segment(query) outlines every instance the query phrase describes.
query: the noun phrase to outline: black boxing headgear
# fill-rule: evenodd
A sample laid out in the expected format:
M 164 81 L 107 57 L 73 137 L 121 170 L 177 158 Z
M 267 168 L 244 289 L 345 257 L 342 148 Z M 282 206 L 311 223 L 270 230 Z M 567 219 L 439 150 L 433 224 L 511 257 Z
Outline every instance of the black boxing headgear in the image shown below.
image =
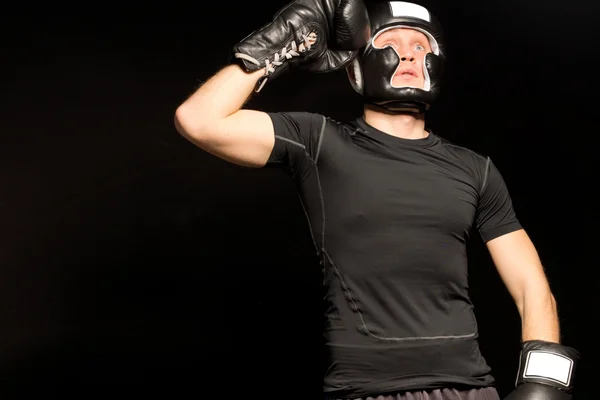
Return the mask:
M 371 38 L 369 42 L 353 62 L 346 68 L 353 88 L 364 97 L 364 101 L 391 112 L 412 112 L 421 113 L 428 110 L 439 94 L 441 78 L 443 74 L 445 57 L 445 49 L 442 29 L 437 20 L 426 8 L 416 4 L 399 1 L 373 1 L 366 2 L 371 26 Z M 391 45 L 380 48 L 374 46 L 375 39 L 382 33 L 393 28 L 408 28 L 422 32 L 428 39 L 432 52 L 425 55 L 423 63 L 423 70 L 424 84 L 422 88 L 406 86 L 399 87 L 393 85 L 392 80 L 401 65 L 401 57 Z

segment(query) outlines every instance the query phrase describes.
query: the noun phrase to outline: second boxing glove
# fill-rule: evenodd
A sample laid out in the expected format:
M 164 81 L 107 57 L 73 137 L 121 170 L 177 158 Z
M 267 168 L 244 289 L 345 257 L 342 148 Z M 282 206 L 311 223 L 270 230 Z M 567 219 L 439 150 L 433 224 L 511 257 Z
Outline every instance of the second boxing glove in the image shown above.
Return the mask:
M 256 92 L 260 91 L 268 79 L 272 79 L 280 75 L 294 65 L 313 72 L 330 72 L 344 67 L 356 57 L 358 50 L 366 45 L 370 37 L 370 25 L 367 11 L 362 0 L 295 0 L 277 13 L 271 22 L 256 30 L 233 47 L 233 58 L 247 71 L 255 71 L 265 67 L 265 74 L 258 82 Z
M 504 400 L 571 400 L 576 367 L 579 357 L 578 351 L 570 347 L 555 343 L 538 340 L 532 340 L 523 342 L 515 390 Z

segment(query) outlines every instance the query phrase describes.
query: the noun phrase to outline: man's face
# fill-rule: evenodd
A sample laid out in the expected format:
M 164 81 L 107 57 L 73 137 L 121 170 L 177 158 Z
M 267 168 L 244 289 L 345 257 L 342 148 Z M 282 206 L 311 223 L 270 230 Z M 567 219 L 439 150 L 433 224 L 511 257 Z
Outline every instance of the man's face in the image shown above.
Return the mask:
M 392 85 L 396 87 L 410 87 L 423 88 L 425 80 L 423 72 L 423 65 L 425 54 L 432 52 L 428 38 L 421 32 L 412 29 L 404 28 L 392 28 L 379 33 L 374 39 L 373 44 L 375 48 L 393 47 L 399 55 L 400 61 L 399 65 L 392 80 Z

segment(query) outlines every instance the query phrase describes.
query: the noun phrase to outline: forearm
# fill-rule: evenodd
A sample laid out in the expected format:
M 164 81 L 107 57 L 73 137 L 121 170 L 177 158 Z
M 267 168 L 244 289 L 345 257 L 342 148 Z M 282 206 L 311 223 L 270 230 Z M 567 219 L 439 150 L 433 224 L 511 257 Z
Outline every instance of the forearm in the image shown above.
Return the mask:
M 213 122 L 227 117 L 240 110 L 251 95 L 260 77 L 264 74 L 264 70 L 247 73 L 236 63 L 223 68 L 202 85 L 184 102 L 178 108 L 176 114 L 176 124 L 179 130 L 187 133 L 200 130 L 205 126 L 210 126 Z
M 551 342 L 560 343 L 560 329 L 556 302 L 549 288 L 545 285 L 540 285 L 540 287 L 532 288 L 528 288 L 522 297 L 521 304 L 517 304 L 520 314 L 522 322 L 522 340 L 542 340 Z

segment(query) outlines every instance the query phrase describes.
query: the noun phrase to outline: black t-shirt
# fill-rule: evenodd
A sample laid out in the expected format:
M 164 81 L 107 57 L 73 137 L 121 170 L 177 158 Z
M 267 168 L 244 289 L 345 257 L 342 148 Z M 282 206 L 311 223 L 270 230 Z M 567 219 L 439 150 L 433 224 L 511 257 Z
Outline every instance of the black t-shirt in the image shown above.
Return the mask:
M 431 132 L 426 138 L 414 140 L 395 137 L 371 127 L 361 118 L 349 123 L 341 123 L 317 114 L 302 112 L 270 113 L 275 128 L 276 142 L 267 166 L 281 168 L 288 172 L 296 183 L 323 268 L 325 289 L 326 315 L 325 338 L 329 358 L 324 380 L 324 391 L 332 398 L 354 398 L 406 390 L 422 390 L 459 385 L 478 387 L 492 385 L 494 381 L 489 368 L 479 349 L 477 324 L 468 292 L 466 244 L 471 228 L 476 228 L 485 242 L 521 228 L 502 177 L 490 159 L 468 149 L 450 143 Z

